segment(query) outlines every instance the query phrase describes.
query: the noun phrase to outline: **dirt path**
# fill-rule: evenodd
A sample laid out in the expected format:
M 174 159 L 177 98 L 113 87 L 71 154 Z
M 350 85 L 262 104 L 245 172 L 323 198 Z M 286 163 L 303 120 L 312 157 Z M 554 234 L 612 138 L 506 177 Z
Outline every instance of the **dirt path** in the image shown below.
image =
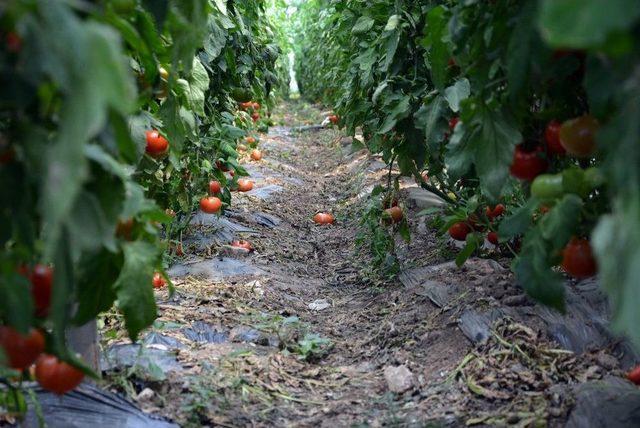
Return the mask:
M 133 397 L 143 409 L 169 417 L 183 426 L 455 426 L 470 424 L 564 425 L 573 402 L 569 386 L 616 372 L 619 360 L 605 350 L 577 357 L 546 338 L 542 321 L 521 315 L 536 307 L 513 285 L 510 273 L 496 261 L 475 259 L 461 270 L 445 262 L 450 258 L 414 206 L 410 223 L 414 239 L 410 244 L 397 243 L 402 275 L 384 282 L 370 270 L 370 256 L 354 244 L 366 199 L 363 190 L 383 180 L 387 170 L 364 152 L 350 153 L 339 133 L 329 129 L 293 134 L 289 128 L 322 121 L 322 113 L 300 102 L 281 105 L 275 116 L 288 128 L 274 127 L 270 135 L 261 137 L 264 161 L 246 163 L 259 189 L 237 197 L 223 224 L 203 217 L 184 242 L 185 254 L 170 272 L 178 290 L 173 299 L 159 291 L 160 318 L 138 351 L 156 356 L 125 371 L 109 371 L 109 384 Z M 245 256 L 222 246 L 230 235 L 250 240 L 256 251 Z M 105 349 L 122 342 L 117 318 L 105 317 Z M 317 211 L 330 211 L 338 218 L 334 226 L 317 226 L 310 220 Z

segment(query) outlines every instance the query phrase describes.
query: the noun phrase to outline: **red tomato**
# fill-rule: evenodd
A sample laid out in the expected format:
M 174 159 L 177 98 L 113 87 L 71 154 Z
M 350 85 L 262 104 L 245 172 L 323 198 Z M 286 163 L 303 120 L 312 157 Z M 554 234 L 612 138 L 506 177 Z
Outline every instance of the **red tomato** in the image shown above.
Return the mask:
M 492 209 L 488 206 L 486 207 L 485 212 L 486 216 L 491 220 L 492 220 L 499 217 L 504 213 L 505 209 L 504 205 L 502 204 L 498 204 Z
M 38 330 L 32 328 L 26 336 L 20 333 L 11 327 L 7 326 L 0 326 L 0 346 L 2 347 L 7 358 L 9 367 L 18 370 L 23 370 L 31 366 L 36 359 L 45 349 L 45 340 L 44 335 Z
M 519 145 L 515 150 L 512 164 L 510 168 L 511 175 L 522 180 L 532 181 L 537 176 L 545 171 L 548 165 L 546 160 L 542 155 L 541 147 L 539 145 L 534 151 L 527 151 L 523 146 Z
M 640 385 L 640 364 L 633 369 L 629 372 L 627 374 L 627 379 L 637 385 Z
M 392 207 L 384 210 L 386 214 L 390 217 L 392 223 L 396 223 L 400 222 L 403 218 L 403 212 L 401 208 L 397 206 Z
M 6 36 L 6 46 L 8 51 L 13 53 L 17 53 L 21 50 L 22 46 L 22 40 L 20 36 L 16 33 L 14 32 L 9 32 Z
M 220 182 L 216 180 L 213 180 L 209 182 L 209 190 L 212 195 L 215 195 L 220 193 L 222 189 L 221 184 Z
M 459 121 L 459 118 L 455 116 L 449 120 L 449 127 L 452 132 L 453 132 L 455 128 Z
M 30 280 L 32 284 L 32 288 L 31 291 L 35 306 L 37 317 L 45 317 L 48 313 L 51 300 L 53 277 L 53 269 L 46 265 L 36 264 L 30 274 Z
M 261 106 L 258 102 L 253 102 L 252 104 L 252 108 L 255 110 L 260 110 Z
M 599 127 L 597 119 L 590 115 L 585 115 L 564 122 L 561 126 L 559 133 L 560 141 L 561 145 L 565 148 L 568 153 L 577 157 L 590 157 L 595 150 L 596 146 L 595 139 L 595 135 Z
M 575 278 L 581 279 L 591 277 L 597 273 L 597 269 L 596 262 L 592 254 L 592 250 L 588 240 L 574 237 L 570 241 L 563 250 L 562 255 L 563 256 L 561 265 L 564 271 Z
M 499 238 L 497 232 L 493 231 L 490 231 L 487 235 L 487 240 L 494 245 L 499 245 Z
M 248 109 L 253 107 L 253 103 L 250 101 L 248 102 L 243 102 L 239 103 L 241 109 L 244 110 L 248 110 Z
M 241 248 L 243 248 L 249 251 L 252 251 L 253 249 L 252 245 L 248 241 L 244 240 L 234 240 L 236 241 L 232 241 L 231 246 Z
M 241 192 L 247 192 L 253 189 L 253 182 L 247 179 L 239 179 L 237 183 L 238 183 L 238 190 Z
M 146 131 L 146 151 L 150 156 L 155 157 L 159 157 L 165 154 L 167 150 L 169 145 L 168 141 L 155 130 Z
M 254 112 L 251 116 L 253 121 L 256 122 L 260 119 L 260 114 L 256 112 Z
M 166 285 L 166 281 L 163 277 L 159 272 L 155 272 L 153 277 L 152 284 L 153 284 L 153 288 L 157 288 L 156 289 L 164 287 Z
M 313 221 L 318 224 L 322 225 L 327 224 L 331 224 L 334 222 L 334 218 L 331 214 L 327 213 L 318 213 L 313 217 Z
M 339 121 L 339 117 L 337 115 L 333 114 L 328 116 L 329 121 L 333 124 L 338 124 Z
M 457 222 L 450 227 L 448 231 L 449 235 L 454 239 L 460 241 L 465 241 L 467 236 L 471 231 L 469 226 L 464 222 Z
M 252 160 L 256 161 L 260 161 L 262 158 L 262 154 L 260 150 L 256 149 L 255 149 L 251 152 L 250 156 Z
M 76 388 L 82 381 L 84 377 L 84 373 L 78 369 L 65 362 L 61 361 L 53 355 L 43 354 L 36 360 L 35 375 L 36 379 L 43 389 L 47 390 L 59 395 L 62 395 Z
M 203 212 L 210 214 L 214 214 L 219 212 L 222 206 L 222 202 L 219 198 L 212 196 L 208 197 L 203 197 L 200 202 L 200 207 Z
M 254 137 L 250 136 L 249 136 L 245 138 L 245 142 L 250 145 L 252 145 L 256 143 L 256 139 Z
M 544 136 L 548 152 L 552 154 L 562 155 L 566 154 L 566 150 L 562 145 L 560 141 L 560 132 L 561 124 L 557 121 L 553 120 L 547 124 Z

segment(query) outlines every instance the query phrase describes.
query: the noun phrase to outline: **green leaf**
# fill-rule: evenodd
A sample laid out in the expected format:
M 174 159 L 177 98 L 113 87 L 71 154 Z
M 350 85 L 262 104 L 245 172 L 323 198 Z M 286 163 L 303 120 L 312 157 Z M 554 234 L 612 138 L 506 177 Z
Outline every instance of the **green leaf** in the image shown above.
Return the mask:
M 540 228 L 542 236 L 546 241 L 550 242 L 554 249 L 560 248 L 566 244 L 575 232 L 576 227 L 579 223 L 580 212 L 583 206 L 582 200 L 577 195 L 567 194 L 543 217 L 540 223 Z
M 515 260 L 513 264 L 513 269 L 516 275 L 518 282 L 531 297 L 546 305 L 550 306 L 564 312 L 564 283 L 560 274 L 552 270 L 552 263 L 547 259 L 548 249 L 538 229 L 533 229 L 527 235 L 522 245 L 521 253 Z
M 42 175 L 42 214 L 47 227 L 46 254 L 51 258 L 59 238 L 62 221 L 68 215 L 87 175 L 87 165 L 83 149 L 83 145 L 103 129 L 110 109 L 127 114 L 134 106 L 135 87 L 124 56 L 121 50 L 119 37 L 112 29 L 92 21 L 80 21 L 65 2 L 43 2 L 38 4 L 40 20 L 27 22 L 31 63 L 27 66 L 51 77 L 65 95 L 59 118 L 60 125 L 56 140 L 46 153 L 47 169 Z
M 426 20 L 425 37 L 422 41 L 422 45 L 429 51 L 427 56 L 429 63 L 432 77 L 436 87 L 441 90 L 444 89 L 447 77 L 447 69 L 450 56 L 449 48 L 445 39 L 448 35 L 447 25 L 448 23 L 448 15 L 444 6 L 436 6 L 428 12 Z
M 457 112 L 459 111 L 459 105 L 461 100 L 467 99 L 470 95 L 470 85 L 469 81 L 465 78 L 462 79 L 457 81 L 456 80 L 455 84 L 445 89 L 444 94 L 445 98 L 449 104 L 452 111 Z
M 522 2 L 522 8 L 513 23 L 514 29 L 511 35 L 506 52 L 507 77 L 509 82 L 508 88 L 511 99 L 515 98 L 523 88 L 526 81 L 529 76 L 529 66 L 532 56 L 532 52 L 537 46 L 541 44 L 535 27 L 536 23 L 537 1 L 529 1 Z
M 0 313 L 6 322 L 21 332 L 26 333 L 32 325 L 34 309 L 30 291 L 30 283 L 25 277 L 15 272 L 15 266 L 10 263 L 6 266 L 3 266 L 3 272 L 0 278 Z
M 108 221 L 96 196 L 92 193 L 83 190 L 78 197 L 71 213 L 65 223 L 69 226 L 71 243 L 75 256 L 79 256 L 84 250 L 94 251 L 103 246 L 110 248 L 115 251 L 115 243 L 113 235 L 114 229 L 112 224 Z M 118 189 L 116 186 L 117 196 L 112 200 L 119 201 L 122 196 L 122 188 Z M 103 191 L 102 195 L 106 196 Z
M 396 125 L 398 121 L 406 117 L 410 114 L 410 98 L 407 96 L 400 96 L 398 100 L 394 103 L 395 105 L 388 113 L 381 127 L 377 133 L 380 134 L 385 134 L 391 131 Z
M 371 18 L 367 16 L 361 16 L 357 21 L 353 28 L 351 29 L 352 34 L 359 34 L 364 33 L 368 31 L 372 28 L 375 23 L 375 21 Z
M 442 120 L 445 108 L 444 99 L 442 96 L 438 95 L 421 106 L 421 107 L 414 115 L 416 122 L 416 126 L 424 131 L 425 138 L 431 150 L 436 151 L 439 147 L 439 143 L 442 138 L 446 125 L 444 124 L 444 120 Z
M 609 35 L 614 32 L 624 31 L 630 28 L 640 15 L 640 10 L 637 0 L 543 0 L 539 21 L 543 37 L 551 44 L 559 47 L 582 48 L 597 47 L 604 43 Z
M 214 0 L 214 2 L 218 9 L 222 14 L 226 16 L 227 14 L 227 7 L 225 2 L 223 1 L 225 0 Z
M 374 92 L 372 96 L 372 102 L 375 106 L 376 105 L 379 98 L 385 89 L 388 87 L 389 83 L 386 79 L 385 81 L 381 82 L 378 86 Z
M 522 141 L 522 136 L 515 124 L 500 111 L 493 111 L 483 107 L 481 114 L 481 131 L 470 136 L 469 146 L 473 151 L 474 163 L 479 176 L 482 190 L 489 198 L 495 200 L 499 199 L 502 190 L 509 175 L 508 171 L 512 161 L 515 146 Z
M 116 298 L 115 290 L 113 286 L 118 278 L 122 264 L 122 258 L 120 254 L 114 254 L 105 250 L 93 253 L 85 253 L 81 259 L 79 264 L 78 287 L 78 308 L 73 320 L 74 325 L 82 325 L 94 318 L 100 313 L 109 309 L 113 304 Z
M 72 259 L 71 248 L 71 243 L 67 227 L 63 227 L 55 250 L 53 261 L 55 267 L 54 272 L 51 302 L 49 310 L 49 319 L 53 326 L 52 335 L 53 339 L 51 344 L 55 353 L 59 355 L 63 355 L 67 354 L 66 342 L 65 338 L 67 326 L 72 312 L 72 301 L 71 297 L 75 291 L 76 287 L 76 282 L 75 271 Z
M 407 221 L 404 221 L 399 225 L 398 232 L 403 239 L 408 243 L 411 241 L 411 234 L 409 226 Z
M 400 22 L 400 15 L 394 15 L 390 16 L 388 21 L 384 29 L 384 31 L 391 31 L 395 30 L 398 26 Z
M 466 244 L 464 248 L 458 253 L 456 257 L 455 262 L 458 267 L 462 266 L 466 261 L 474 252 L 478 248 L 480 241 L 476 233 L 469 233 L 466 238 Z
M 602 283 L 609 297 L 613 315 L 613 325 L 619 331 L 628 335 L 636 346 L 640 348 L 640 332 L 637 327 L 640 323 L 640 312 L 636 306 L 640 299 L 640 239 L 640 228 L 637 227 L 640 221 L 640 198 L 637 193 L 619 197 L 615 200 L 612 214 L 602 217 L 593 233 L 591 242 L 597 257 L 599 271 L 602 279 Z
M 500 224 L 498 233 L 501 238 L 507 240 L 523 234 L 528 230 L 529 230 L 533 221 L 533 215 L 540 203 L 536 198 L 529 198 L 526 203 L 520 207 L 510 216 L 505 218 Z
M 191 106 L 195 113 L 203 117 L 205 116 L 204 104 L 205 102 L 205 94 L 209 87 L 209 77 L 206 70 L 198 58 L 194 56 L 191 76 L 189 79 L 189 94 L 188 98 Z
M 152 280 L 156 267 L 159 263 L 162 251 L 154 245 L 144 242 L 131 242 L 123 244 L 124 264 L 119 276 L 114 286 L 117 296 L 119 309 L 123 312 L 127 330 L 131 339 L 135 341 L 142 330 L 153 323 L 157 314 L 152 284 Z
M 447 150 L 445 158 L 445 162 L 447 166 L 449 176 L 453 182 L 458 179 L 468 172 L 474 161 L 474 151 L 469 148 L 471 139 L 480 131 L 476 128 L 467 132 L 467 128 L 464 123 L 459 123 L 456 127 L 452 136 L 451 136 L 447 145 Z

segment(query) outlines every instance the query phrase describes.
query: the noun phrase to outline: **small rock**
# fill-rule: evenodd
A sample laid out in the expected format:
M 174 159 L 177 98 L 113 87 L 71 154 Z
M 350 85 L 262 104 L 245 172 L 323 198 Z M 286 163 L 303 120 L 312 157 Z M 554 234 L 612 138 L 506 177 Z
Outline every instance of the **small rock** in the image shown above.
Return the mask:
M 384 370 L 384 374 L 389 390 L 395 393 L 401 393 L 410 389 L 414 384 L 414 374 L 404 365 L 399 366 L 387 366 Z
M 617 359 L 611 355 L 606 353 L 599 353 L 596 357 L 596 362 L 604 368 L 609 370 L 618 368 L 619 363 Z
M 148 388 L 144 388 L 137 396 L 136 399 L 138 401 L 149 401 L 153 399 L 155 395 L 155 393 L 152 389 Z
M 309 309 L 316 311 L 321 311 L 330 307 L 331 307 L 331 303 L 325 299 L 318 299 L 308 305 Z
M 527 298 L 524 294 L 520 294 L 520 295 L 509 296 L 503 299 L 503 303 L 508 306 L 521 306 L 526 304 L 527 302 Z

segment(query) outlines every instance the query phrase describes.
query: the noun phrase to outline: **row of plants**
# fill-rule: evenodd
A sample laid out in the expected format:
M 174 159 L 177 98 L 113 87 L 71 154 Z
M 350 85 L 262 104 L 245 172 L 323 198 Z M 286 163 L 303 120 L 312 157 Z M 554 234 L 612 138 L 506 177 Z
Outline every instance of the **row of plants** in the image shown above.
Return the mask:
M 310 0 L 300 5 L 296 13 L 296 73 L 304 96 L 334 106 L 342 125 L 352 136 L 361 131 L 367 148 L 447 202 L 436 221 L 442 235 L 464 242 L 456 260 L 461 264 L 472 254 L 492 248 L 513 256 L 512 268 L 518 281 L 531 296 L 560 310 L 564 310 L 565 274 L 580 279 L 598 274 L 612 304 L 615 326 L 640 346 L 639 314 L 635 307 L 640 300 L 640 285 L 635 278 L 640 257 L 640 67 L 640 10 L 634 0 L 525 0 L 466 1 L 432 0 L 407 1 L 387 0 Z M 390 181 L 386 189 L 375 189 L 377 219 L 389 207 L 398 186 Z M 389 248 L 381 237 L 372 246 L 382 263 Z M 406 225 L 394 228 L 406 232 Z
M 165 285 L 164 252 L 199 207 L 207 213 L 220 213 L 231 201 L 231 191 L 247 185 L 246 172 L 238 162 L 238 145 L 242 140 L 255 146 L 254 132 L 269 126 L 268 110 L 288 80 L 277 43 L 278 29 L 268 8 L 283 7 L 278 1 L 159 0 L 40 1 L 16 0 L 0 4 L 0 167 L 1 197 L 0 222 L 0 360 L 0 381 L 8 387 L 0 390 L 0 406 L 9 412 L 23 412 L 25 401 L 15 387 L 33 375 L 45 389 L 61 394 L 74 388 L 86 374 L 96 376 L 68 347 L 66 333 L 71 326 L 84 324 L 115 305 L 122 315 L 132 341 L 157 318 L 153 287 Z M 28 372 L 35 360 L 34 374 Z

